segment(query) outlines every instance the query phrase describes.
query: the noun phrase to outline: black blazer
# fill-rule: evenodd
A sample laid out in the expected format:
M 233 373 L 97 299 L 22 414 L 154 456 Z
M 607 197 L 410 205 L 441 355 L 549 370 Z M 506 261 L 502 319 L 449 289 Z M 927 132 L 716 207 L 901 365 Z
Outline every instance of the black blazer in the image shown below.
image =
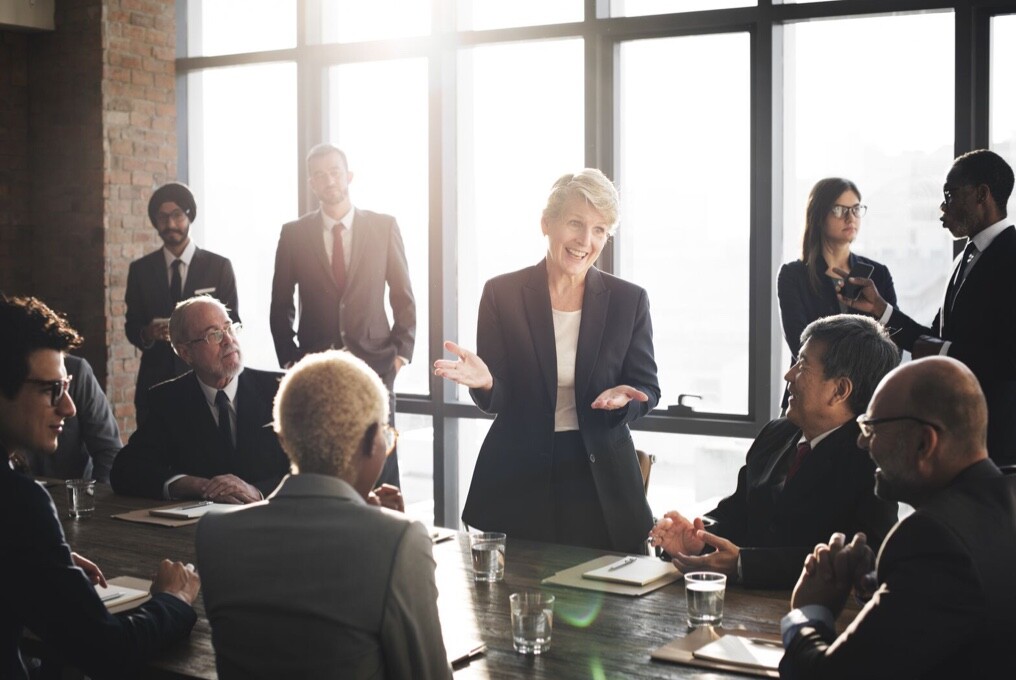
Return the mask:
M 149 348 L 145 348 L 141 338 L 141 329 L 157 318 L 170 318 L 174 305 L 171 299 L 163 250 L 160 249 L 132 262 L 129 267 L 126 291 L 126 333 L 128 340 L 142 352 L 134 400 L 139 419 L 142 419 L 147 401 L 147 392 L 152 386 L 187 372 L 190 368 L 175 354 L 169 342 L 157 341 Z M 214 290 L 209 293 L 228 307 L 231 320 L 239 323 L 237 288 L 231 262 L 226 258 L 211 252 L 197 248 L 189 266 L 183 292 L 184 299 L 191 297 L 198 291 Z
M 495 384 L 487 396 L 471 390 L 474 401 L 485 412 L 498 414 L 479 452 L 462 517 L 467 524 L 486 530 L 503 531 L 514 537 L 548 541 L 554 540 L 551 488 L 551 465 L 557 385 L 556 348 L 545 260 L 535 266 L 491 279 L 484 287 L 478 317 L 477 352 L 492 372 Z M 642 553 L 652 521 L 628 424 L 650 411 L 658 402 L 660 393 L 653 350 L 651 321 L 647 294 L 642 288 L 591 268 L 587 273 L 576 359 L 576 404 L 580 431 L 614 550 Z M 629 385 L 650 395 L 648 403 L 630 402 L 625 408 L 610 412 L 591 409 L 591 403 L 604 390 L 621 384 Z
M 150 390 L 150 413 L 117 457 L 110 476 L 111 485 L 117 494 L 163 499 L 163 484 L 171 477 L 182 474 L 209 478 L 223 474 L 232 474 L 257 487 L 266 497 L 289 471 L 290 464 L 271 425 L 273 401 L 282 374 L 245 368 L 238 378 L 236 452 L 231 452 L 223 440 L 193 371 Z
M 162 593 L 128 613 L 111 616 L 82 571 L 74 565 L 56 510 L 48 493 L 26 475 L 10 469 L 5 452 L 0 449 L 4 459 L 0 464 L 0 543 L 3 547 L 3 557 L 0 561 L 0 577 L 6 585 L 0 593 L 0 678 L 21 680 L 29 678 L 19 654 L 19 646 L 25 627 L 34 633 L 65 662 L 80 668 L 91 678 L 141 678 L 140 664 L 165 648 L 188 635 L 196 620 L 195 610 L 173 595 Z
M 832 533 L 839 531 L 850 537 L 859 530 L 865 533 L 874 551 L 897 520 L 898 504 L 884 501 L 874 495 L 875 466 L 866 452 L 856 446 L 859 430 L 855 421 L 848 422 L 822 440 L 804 460 L 789 485 L 784 481 L 802 431 L 786 418 L 769 422 L 758 435 L 747 453 L 746 462 L 739 472 L 736 490 L 707 515 L 718 522 L 710 530 L 740 546 L 743 582 L 751 587 L 792 588 L 800 574 L 804 559 L 817 543 L 828 541 Z
M 829 646 L 837 635 L 823 625 L 802 628 L 791 641 L 780 665 L 781 678 L 836 680 L 840 678 L 990 678 L 1007 676 L 1011 665 L 1013 641 L 1016 637 L 1016 583 L 1012 573 L 1016 558 L 1016 475 L 1002 475 L 990 459 L 974 464 L 892 530 L 877 557 L 878 591 L 833 648 Z
M 821 282 L 819 294 L 812 289 L 806 263 L 800 260 L 785 263 L 779 271 L 777 284 L 781 318 L 785 339 L 795 362 L 801 347 L 800 337 L 805 327 L 815 320 L 841 313 L 834 284 L 824 273 L 829 267 L 823 260 L 825 266 L 819 277 Z M 897 298 L 890 272 L 886 266 L 868 258 L 851 253 L 848 265 L 852 268 L 858 263 L 868 264 L 874 267 L 871 278 L 882 297 L 895 307 Z
M 1000 233 L 980 256 L 956 295 L 952 311 L 940 309 L 929 328 L 921 325 L 896 308 L 887 323 L 894 340 L 902 348 L 910 351 L 920 335 L 931 335 L 950 341 L 949 355 L 965 363 L 976 376 L 986 397 L 989 411 L 988 434 L 988 448 L 991 458 L 1000 465 L 1016 463 L 1016 314 L 1013 307 L 1016 296 L 1016 228 L 1009 226 Z
M 397 355 L 412 360 L 416 328 L 416 312 L 402 237 L 394 217 L 356 208 L 353 225 L 351 251 L 345 291 L 340 299 L 323 241 L 324 222 L 320 209 L 283 226 L 277 248 L 270 314 L 270 325 L 279 362 L 282 367 L 306 354 L 344 346 L 382 376 L 390 373 Z M 394 323 L 389 325 L 384 306 L 384 295 L 387 282 Z M 298 290 L 300 308 L 298 332 L 294 332 L 294 289 Z

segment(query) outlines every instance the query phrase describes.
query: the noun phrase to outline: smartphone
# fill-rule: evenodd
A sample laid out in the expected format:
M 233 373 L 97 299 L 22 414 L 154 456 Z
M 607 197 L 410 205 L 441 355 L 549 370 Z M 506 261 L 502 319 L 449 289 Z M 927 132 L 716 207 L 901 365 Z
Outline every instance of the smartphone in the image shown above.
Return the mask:
M 874 269 L 874 265 L 865 263 L 857 262 L 854 267 L 849 271 L 849 278 L 870 278 Z M 846 281 L 841 289 L 840 294 L 846 299 L 852 301 L 857 300 L 861 292 L 861 286 Z

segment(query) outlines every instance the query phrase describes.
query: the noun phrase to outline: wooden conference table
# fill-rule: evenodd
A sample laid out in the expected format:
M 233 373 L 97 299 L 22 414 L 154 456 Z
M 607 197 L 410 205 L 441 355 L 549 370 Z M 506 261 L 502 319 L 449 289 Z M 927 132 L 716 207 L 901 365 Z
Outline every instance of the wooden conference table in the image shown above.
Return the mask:
M 468 536 L 462 534 L 434 546 L 440 613 L 447 646 L 473 639 L 486 643 L 487 653 L 456 669 L 455 679 L 476 678 L 668 678 L 739 677 L 651 660 L 650 652 L 686 632 L 686 603 L 681 581 L 638 598 L 559 587 L 543 586 L 556 595 L 552 650 L 536 658 L 519 655 L 512 648 L 508 594 L 524 589 L 539 589 L 543 578 L 604 554 L 600 551 L 508 538 L 504 582 L 493 584 L 473 584 Z M 195 525 L 173 528 L 115 520 L 110 515 L 165 504 L 158 501 L 116 496 L 106 486 L 97 485 L 95 516 L 85 520 L 65 519 L 66 499 L 61 486 L 51 488 L 71 548 L 99 564 L 107 578 L 124 575 L 150 579 L 162 557 L 195 563 Z M 210 628 L 200 597 L 195 605 L 199 616 L 189 640 L 154 660 L 146 678 L 217 678 Z M 778 635 L 780 618 L 788 610 L 788 591 L 753 591 L 729 585 L 725 605 L 725 627 Z

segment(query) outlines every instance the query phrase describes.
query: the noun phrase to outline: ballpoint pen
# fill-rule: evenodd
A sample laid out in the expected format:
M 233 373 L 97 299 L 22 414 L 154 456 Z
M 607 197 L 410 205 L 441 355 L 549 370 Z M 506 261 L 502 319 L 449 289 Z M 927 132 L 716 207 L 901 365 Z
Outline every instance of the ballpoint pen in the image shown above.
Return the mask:
M 183 506 L 176 508 L 176 510 L 185 510 L 194 509 L 202 507 L 213 504 L 213 501 L 209 500 L 205 500 L 194 504 Z
M 101 602 L 106 603 L 119 598 L 125 594 L 121 592 L 116 592 L 101 596 L 100 599 Z
M 608 567 L 608 571 L 612 571 L 620 569 L 633 563 L 636 561 L 636 557 L 631 556 L 626 558 L 625 558 L 620 562 L 612 565 Z

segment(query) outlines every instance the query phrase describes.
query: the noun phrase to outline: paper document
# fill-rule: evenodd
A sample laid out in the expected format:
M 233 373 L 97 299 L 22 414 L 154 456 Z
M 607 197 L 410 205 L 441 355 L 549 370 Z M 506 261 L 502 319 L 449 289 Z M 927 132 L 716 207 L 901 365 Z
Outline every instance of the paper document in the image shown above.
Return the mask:
M 98 585 L 95 586 L 96 592 L 107 609 L 113 611 L 121 611 L 129 607 L 124 607 L 127 605 L 148 598 L 149 591 L 118 585 L 111 582 L 108 587 L 104 588 Z
M 773 642 L 737 635 L 725 635 L 692 652 L 696 658 L 759 669 L 778 670 L 784 651 L 781 644 Z
M 210 511 L 214 509 L 236 509 L 238 506 L 232 504 L 216 503 L 209 501 L 191 502 L 172 507 L 166 507 L 149 510 L 150 516 L 165 518 L 183 520 L 197 519 Z
M 582 578 L 641 586 L 677 573 L 677 570 L 671 562 L 648 556 L 629 556 L 617 560 L 605 566 L 583 573 Z

